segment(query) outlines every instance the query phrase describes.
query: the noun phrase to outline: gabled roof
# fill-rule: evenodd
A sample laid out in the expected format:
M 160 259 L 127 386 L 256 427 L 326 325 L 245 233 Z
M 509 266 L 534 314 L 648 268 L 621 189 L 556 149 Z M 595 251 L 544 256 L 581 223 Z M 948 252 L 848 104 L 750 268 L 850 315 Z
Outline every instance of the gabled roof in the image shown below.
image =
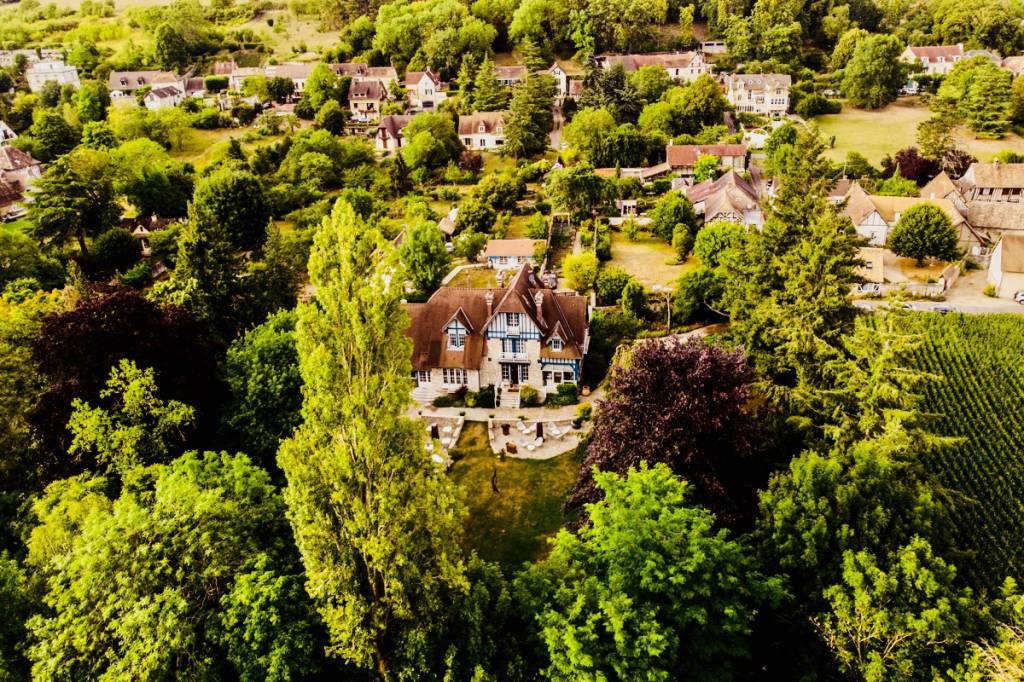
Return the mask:
M 528 70 L 526 66 L 520 65 L 508 65 L 504 66 L 495 66 L 494 69 L 496 80 L 522 80 L 526 78 L 528 74 Z
M 673 168 L 693 166 L 701 156 L 715 156 L 720 158 L 745 156 L 748 148 L 743 144 L 688 145 L 677 145 L 669 144 L 666 149 L 666 160 Z
M 1024 234 L 1007 234 L 1002 237 L 1001 243 L 1001 259 L 1000 263 L 1002 272 L 1007 273 L 1024 273 Z
M 644 54 L 604 55 L 597 57 L 597 62 L 607 69 L 616 64 L 621 64 L 627 73 L 635 71 L 645 66 L 660 66 L 667 69 L 672 68 L 688 68 L 699 55 L 695 50 L 685 52 L 669 52 Z
M 422 79 L 426 78 L 437 87 L 441 84 L 441 80 L 438 74 L 434 73 L 429 67 L 426 71 L 415 71 L 407 72 L 405 80 L 406 87 L 414 87 L 418 85 Z
M 489 323 L 500 312 L 521 312 L 527 314 L 544 334 L 545 350 L 541 351 L 543 357 L 573 359 L 582 357 L 587 330 L 587 298 L 573 294 L 563 296 L 546 287 L 536 278 L 527 264 L 516 273 L 506 289 L 477 289 L 441 287 L 424 303 L 405 304 L 412 323 L 406 332 L 413 342 L 413 369 L 424 370 L 440 367 L 478 369 L 485 350 L 484 334 Z M 446 347 L 445 328 L 457 315 L 469 331 L 462 349 L 452 351 Z M 556 329 L 565 346 L 561 352 L 546 348 L 546 341 Z M 491 300 L 490 315 L 488 309 L 488 296 Z
M 0 180 L 0 206 L 5 207 L 23 200 L 23 196 L 20 190 L 12 184 L 2 180 Z
M 1024 55 L 1014 55 L 1016 56 L 1005 57 L 1000 63 L 1001 68 L 1008 70 L 1017 75 L 1024 73 Z
M 941 58 L 944 60 L 950 60 L 954 58 L 964 56 L 964 51 L 962 43 L 957 45 L 941 46 L 909 46 L 907 49 L 917 58 L 927 62 L 937 62 Z
M 0 170 L 11 171 L 29 168 L 40 165 L 40 162 L 36 160 L 27 153 L 15 147 L 3 144 L 0 148 Z
M 1024 188 L 1024 163 L 1007 163 L 994 162 L 990 163 L 973 163 L 959 180 L 960 187 L 971 188 L 975 187 L 984 188 Z
M 460 135 L 471 135 L 479 133 L 482 125 L 484 133 L 494 133 L 499 126 L 504 128 L 505 122 L 505 112 L 479 112 L 469 115 L 460 115 L 458 127 Z
M 378 135 L 383 130 L 386 134 L 395 139 L 400 139 L 402 131 L 408 123 L 413 119 L 412 115 L 401 114 L 403 115 L 390 115 L 382 117 L 378 126 Z
M 108 78 L 108 88 L 112 91 L 128 91 L 154 85 L 178 82 L 181 78 L 174 73 L 167 71 L 112 71 Z
M 704 214 L 705 220 L 724 213 L 732 213 L 741 214 L 747 211 L 757 210 L 760 206 L 756 190 L 745 180 L 734 171 L 730 170 L 716 180 L 700 183 L 688 189 L 687 196 L 692 203 L 704 202 Z
M 959 194 L 959 189 L 945 171 L 942 171 L 925 185 L 921 189 L 919 193 L 920 197 L 924 198 L 933 199 L 944 198 L 953 193 Z
M 970 201 L 967 206 L 967 220 L 974 228 L 987 230 L 1024 231 L 1024 204 L 1005 202 L 979 201 Z
M 398 79 L 397 70 L 391 66 L 383 66 L 381 67 L 366 67 L 365 72 L 361 77 L 368 78 L 372 78 L 386 82 L 395 81 Z
M 383 85 L 378 80 L 364 80 L 366 81 L 353 82 L 350 87 L 349 96 L 349 100 L 361 100 L 380 101 L 387 98 L 387 93 Z
M 851 192 L 845 211 L 852 221 L 854 225 L 858 225 L 873 212 L 877 211 L 884 222 L 891 226 L 898 222 L 898 217 L 914 206 L 922 204 L 931 204 L 941 209 L 950 219 L 955 228 L 961 225 L 966 221 L 952 202 L 947 199 L 928 199 L 916 197 L 902 197 L 858 194 Z
M 160 99 L 177 97 L 182 94 L 181 90 L 173 86 L 163 86 L 161 87 L 153 88 L 150 92 L 146 94 L 146 98 L 154 97 Z
M 316 64 L 308 63 L 290 62 L 269 66 L 266 71 L 267 77 L 278 77 L 291 79 L 293 80 L 298 79 L 302 80 L 308 78 Z
M 731 87 L 754 91 L 761 91 L 779 89 L 790 89 L 792 82 L 792 78 L 787 74 L 774 74 L 731 74 L 728 81 Z

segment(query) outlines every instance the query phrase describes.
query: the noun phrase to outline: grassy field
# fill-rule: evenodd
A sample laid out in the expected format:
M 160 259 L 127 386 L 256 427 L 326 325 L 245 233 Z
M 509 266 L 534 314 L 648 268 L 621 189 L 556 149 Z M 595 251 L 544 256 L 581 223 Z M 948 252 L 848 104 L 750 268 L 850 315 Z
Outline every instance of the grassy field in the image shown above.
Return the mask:
M 467 268 L 460 271 L 446 286 L 453 287 L 478 288 L 497 288 L 496 271 L 486 267 L 479 268 Z
M 828 137 L 835 136 L 835 146 L 826 154 L 834 160 L 842 162 L 850 151 L 858 151 L 874 164 L 878 164 L 885 155 L 891 155 L 903 148 L 915 145 L 917 124 L 931 116 L 929 109 L 916 98 L 901 98 L 896 102 L 882 109 L 872 111 L 858 109 L 844 105 L 842 113 L 817 117 L 811 121 Z M 957 136 L 958 143 L 981 161 L 987 161 L 1000 150 L 1009 149 L 1024 152 L 1024 139 L 1012 133 L 1001 140 L 976 140 L 967 130 L 960 130 Z
M 452 478 L 462 489 L 469 512 L 466 522 L 467 545 L 485 559 L 498 562 L 507 567 L 515 567 L 542 556 L 546 550 L 546 541 L 568 520 L 562 511 L 563 501 L 577 478 L 580 462 L 575 453 L 571 452 L 543 461 L 506 458 L 503 462 L 492 453 L 488 444 L 485 424 L 477 422 L 466 423 L 457 447 L 451 452 L 456 461 L 451 471 Z M 498 491 L 494 491 L 492 480 Z
M 181 161 L 191 162 L 196 168 L 200 169 L 212 162 L 218 160 L 227 152 L 228 146 L 232 137 L 240 139 L 249 129 L 229 128 L 211 130 L 189 129 L 183 140 L 181 148 L 174 147 L 170 152 L 171 156 Z M 279 141 L 285 135 L 280 135 L 260 138 L 253 142 L 241 142 L 242 148 L 247 151 Z
M 995 587 L 1007 576 L 1024 579 L 1024 443 L 1024 317 L 1013 315 L 965 315 L 947 316 L 924 314 L 910 317 L 908 324 L 925 339 L 913 358 L 918 368 L 944 377 L 926 388 L 923 409 L 939 415 L 933 428 L 941 434 L 963 439 L 957 446 L 939 449 L 927 457 L 926 466 L 952 496 L 953 543 L 966 554 L 955 561 L 961 571 L 977 586 Z
M 612 260 L 610 264 L 620 267 L 647 287 L 672 284 L 684 272 L 696 266 L 696 260 L 692 257 L 682 265 L 677 262 L 676 255 L 672 247 L 659 239 L 646 235 L 636 241 L 630 241 L 620 232 L 612 231 Z

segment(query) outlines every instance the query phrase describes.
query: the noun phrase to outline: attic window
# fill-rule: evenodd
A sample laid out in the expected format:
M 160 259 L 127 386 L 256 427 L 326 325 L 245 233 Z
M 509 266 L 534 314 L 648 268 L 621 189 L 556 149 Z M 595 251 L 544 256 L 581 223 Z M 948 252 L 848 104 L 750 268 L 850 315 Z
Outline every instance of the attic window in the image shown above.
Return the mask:
M 550 340 L 550 346 L 553 351 L 562 351 L 564 346 L 562 339 L 558 338 L 559 337 L 555 337 Z

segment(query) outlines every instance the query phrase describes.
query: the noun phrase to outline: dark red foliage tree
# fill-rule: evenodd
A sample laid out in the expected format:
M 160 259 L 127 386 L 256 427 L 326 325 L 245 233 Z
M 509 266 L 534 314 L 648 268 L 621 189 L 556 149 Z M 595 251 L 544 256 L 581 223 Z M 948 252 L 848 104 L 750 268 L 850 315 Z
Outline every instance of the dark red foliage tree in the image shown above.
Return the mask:
M 751 519 L 756 508 L 756 487 L 763 473 L 755 455 L 759 429 L 745 408 L 751 397 L 750 384 L 754 376 L 742 351 L 730 352 L 695 339 L 686 343 L 649 340 L 634 347 L 627 365 L 613 368 L 606 398 L 598 403 L 591 442 L 581 468 L 580 477 L 570 497 L 570 507 L 593 502 L 600 497 L 591 475 L 594 468 L 624 474 L 645 459 L 649 464 L 664 463 L 695 487 L 695 502 L 706 506 L 725 523 L 736 524 Z
M 37 363 L 50 385 L 29 417 L 37 439 L 43 482 L 79 472 L 90 467 L 92 462 L 71 462 L 66 453 L 71 440 L 67 425 L 74 399 L 79 398 L 96 405 L 104 405 L 99 395 L 108 380 L 111 368 L 122 359 L 130 359 L 143 368 L 153 368 L 161 398 L 181 401 L 196 408 L 198 428 L 193 445 L 200 444 L 216 423 L 218 409 L 227 394 L 217 362 L 219 348 L 209 340 L 204 327 L 182 308 L 158 306 L 133 290 L 123 288 L 88 296 L 71 311 L 53 315 L 45 320 L 33 350 Z
M 890 178 L 898 170 L 902 177 L 914 181 L 921 187 L 940 172 L 939 164 L 922 156 L 916 147 L 908 147 L 897 152 L 895 157 L 885 157 L 882 162 L 883 175 Z

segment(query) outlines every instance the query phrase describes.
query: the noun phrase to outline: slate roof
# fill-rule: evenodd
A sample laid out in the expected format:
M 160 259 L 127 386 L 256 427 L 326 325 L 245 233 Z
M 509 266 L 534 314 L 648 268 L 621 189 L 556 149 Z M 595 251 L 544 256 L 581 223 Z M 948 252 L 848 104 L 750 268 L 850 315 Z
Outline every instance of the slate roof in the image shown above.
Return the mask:
M 412 120 L 413 116 L 404 114 L 402 115 L 390 115 L 382 117 L 378 125 L 378 135 L 380 135 L 381 131 L 385 131 L 393 139 L 397 140 L 401 138 L 401 132 L 405 127 Z
M 181 79 L 174 73 L 167 71 L 112 71 L 108 78 L 108 88 L 112 91 L 129 91 L 148 86 L 166 83 L 175 83 Z
M 377 80 L 365 80 L 367 81 L 353 82 L 350 87 L 349 96 L 349 100 L 380 101 L 386 98 L 386 91 L 383 85 Z
M 739 214 L 759 208 L 758 196 L 756 190 L 745 180 L 735 172 L 730 170 L 717 179 L 697 184 L 687 190 L 687 197 L 693 203 L 704 202 L 704 217 L 708 219 L 724 213 L 735 213 Z

